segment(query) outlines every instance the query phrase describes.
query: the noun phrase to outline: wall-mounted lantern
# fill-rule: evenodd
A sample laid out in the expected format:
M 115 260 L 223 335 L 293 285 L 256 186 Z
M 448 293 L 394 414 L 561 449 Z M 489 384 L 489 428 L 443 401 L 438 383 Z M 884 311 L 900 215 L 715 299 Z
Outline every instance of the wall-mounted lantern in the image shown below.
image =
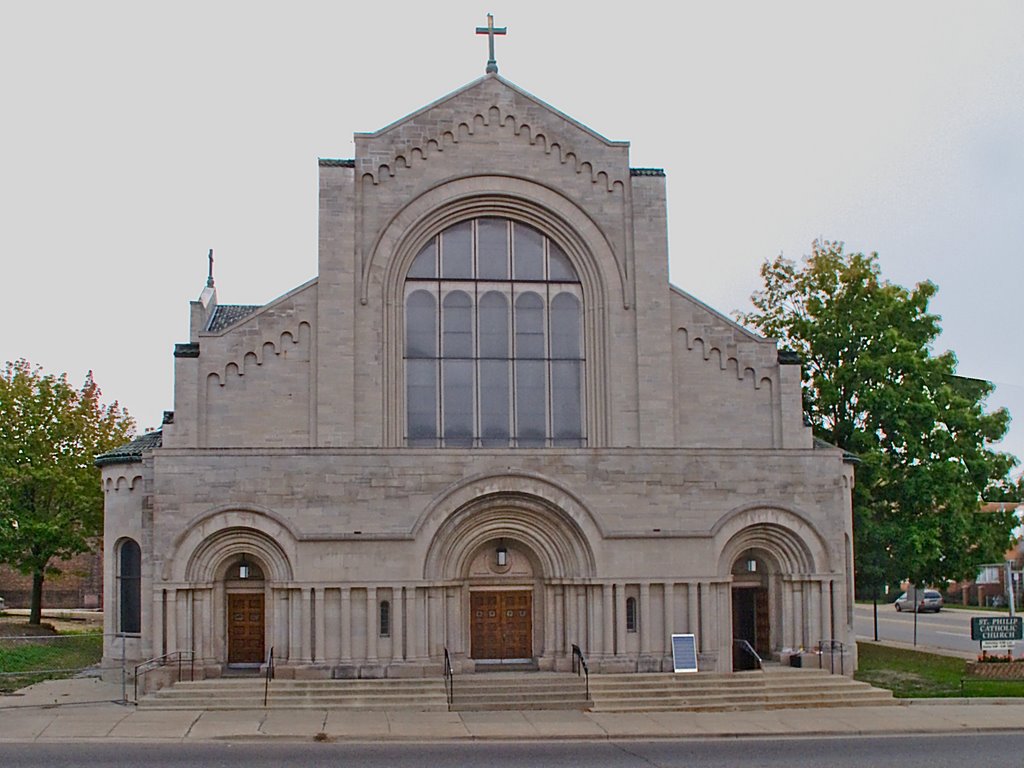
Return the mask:
M 245 554 L 243 552 L 239 566 L 239 579 L 248 579 L 250 575 L 250 567 L 247 562 Z
M 496 551 L 496 563 L 498 567 L 505 567 L 508 563 L 508 553 L 506 547 L 503 545 L 499 545 Z

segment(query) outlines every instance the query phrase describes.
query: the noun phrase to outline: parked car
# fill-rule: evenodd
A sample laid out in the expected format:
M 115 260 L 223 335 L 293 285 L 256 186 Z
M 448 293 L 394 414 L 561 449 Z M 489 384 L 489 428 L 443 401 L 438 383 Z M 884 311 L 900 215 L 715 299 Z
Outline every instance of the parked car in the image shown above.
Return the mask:
M 922 612 L 931 611 L 938 612 L 942 609 L 944 602 L 942 596 L 938 591 L 930 589 L 917 590 L 917 611 Z M 897 612 L 905 610 L 914 611 L 915 609 L 913 603 L 914 595 L 914 591 L 910 590 L 901 594 L 894 603 Z

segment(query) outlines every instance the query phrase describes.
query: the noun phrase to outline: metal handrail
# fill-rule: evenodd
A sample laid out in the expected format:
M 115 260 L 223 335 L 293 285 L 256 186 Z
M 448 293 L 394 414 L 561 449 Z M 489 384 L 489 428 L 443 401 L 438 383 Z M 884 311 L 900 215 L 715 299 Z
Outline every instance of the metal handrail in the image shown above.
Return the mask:
M 747 652 L 753 656 L 759 669 L 763 670 L 763 659 L 756 651 L 746 639 L 734 638 L 734 645 L 738 645 L 743 650 Z
M 134 666 L 133 673 L 133 702 L 138 704 L 138 685 L 139 677 L 155 669 L 165 666 L 170 662 L 177 661 L 177 681 L 182 680 L 182 664 L 186 657 L 190 664 L 190 681 L 194 681 L 194 668 L 195 656 L 192 650 L 180 650 L 146 660 Z
M 443 672 L 447 703 L 450 712 L 453 703 L 454 691 L 454 676 L 448 649 L 444 648 L 444 670 Z
M 266 668 L 265 677 L 265 688 L 263 706 L 267 706 L 269 691 L 269 683 L 274 677 L 274 647 L 272 646 L 269 651 Z
M 584 654 L 578 645 L 574 643 L 571 647 L 572 653 L 572 670 L 579 677 L 581 670 L 585 675 L 586 699 L 590 701 L 589 688 L 589 669 Z
M 841 641 L 833 640 L 821 640 L 818 644 L 819 668 L 823 668 L 823 655 L 828 652 L 830 659 L 830 672 L 834 675 L 834 659 L 837 649 L 840 657 L 840 674 L 845 674 L 844 667 L 844 660 L 845 652 L 844 645 Z

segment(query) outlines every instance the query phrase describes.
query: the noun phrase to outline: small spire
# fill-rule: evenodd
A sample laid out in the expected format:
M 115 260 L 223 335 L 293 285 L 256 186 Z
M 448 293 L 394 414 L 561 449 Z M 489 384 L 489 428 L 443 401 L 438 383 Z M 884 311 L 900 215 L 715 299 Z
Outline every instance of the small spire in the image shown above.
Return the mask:
M 476 27 L 476 34 L 480 35 L 484 34 L 488 35 L 489 41 L 489 57 L 485 71 L 487 74 L 496 74 L 498 69 L 495 57 L 494 42 L 494 36 L 499 34 L 503 36 L 507 34 L 507 27 L 495 28 L 493 21 L 493 14 L 487 13 L 488 27 Z
M 208 276 L 206 284 L 207 287 L 210 288 L 214 287 L 213 267 L 214 261 L 213 249 L 211 247 L 208 254 Z

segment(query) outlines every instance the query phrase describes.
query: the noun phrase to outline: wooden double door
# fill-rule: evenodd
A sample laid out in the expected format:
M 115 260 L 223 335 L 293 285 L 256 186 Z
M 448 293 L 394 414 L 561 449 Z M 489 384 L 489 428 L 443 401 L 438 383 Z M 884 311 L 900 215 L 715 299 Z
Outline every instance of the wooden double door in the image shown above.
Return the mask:
M 527 659 L 532 658 L 532 618 L 533 612 L 532 599 L 533 595 L 531 590 L 511 590 L 507 591 L 474 591 L 470 593 L 471 637 L 471 658 L 479 660 Z
M 228 593 L 228 664 L 259 664 L 264 661 L 265 617 L 263 594 L 236 594 Z

